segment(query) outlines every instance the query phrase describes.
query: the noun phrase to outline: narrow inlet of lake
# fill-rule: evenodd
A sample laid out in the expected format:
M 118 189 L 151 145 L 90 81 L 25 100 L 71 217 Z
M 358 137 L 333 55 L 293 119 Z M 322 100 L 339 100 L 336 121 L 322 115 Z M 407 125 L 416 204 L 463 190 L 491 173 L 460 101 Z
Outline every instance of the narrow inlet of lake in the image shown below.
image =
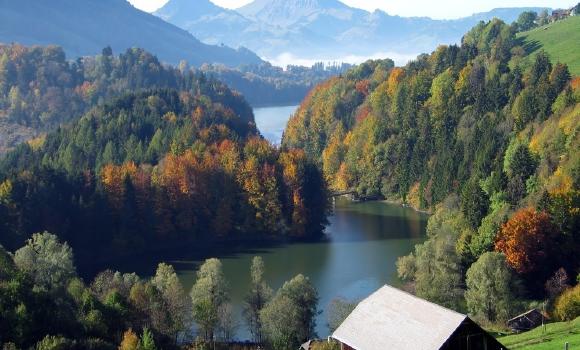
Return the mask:
M 263 136 L 273 144 L 278 145 L 281 143 L 283 132 L 290 117 L 295 113 L 299 106 L 282 106 L 280 107 L 274 107 L 254 108 L 254 114 L 257 127 Z

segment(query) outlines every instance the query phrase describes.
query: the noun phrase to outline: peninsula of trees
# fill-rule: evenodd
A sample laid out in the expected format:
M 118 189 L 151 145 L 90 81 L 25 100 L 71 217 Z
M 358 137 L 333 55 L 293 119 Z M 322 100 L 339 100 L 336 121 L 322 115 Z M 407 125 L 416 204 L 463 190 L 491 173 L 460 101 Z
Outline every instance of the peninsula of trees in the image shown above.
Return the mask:
M 75 249 L 80 266 L 121 256 L 176 246 L 191 246 L 200 248 L 217 241 L 283 240 L 315 238 L 321 235 L 326 222 L 327 208 L 326 186 L 318 169 L 300 150 L 280 151 L 263 139 L 256 129 L 252 110 L 242 97 L 217 81 L 189 72 L 182 74 L 177 70 L 162 68 L 152 56 L 140 51 L 131 51 L 112 63 L 109 55 L 102 55 L 96 62 L 96 71 L 125 72 L 125 78 L 97 79 L 98 84 L 85 83 L 78 90 L 53 88 L 63 102 L 46 110 L 46 118 L 33 119 L 33 107 L 21 101 L 39 102 L 40 110 L 44 94 L 36 95 L 34 87 L 26 92 L 27 98 L 19 101 L 20 113 L 10 113 L 11 118 L 48 126 L 77 118 L 75 113 L 84 113 L 81 118 L 20 146 L 0 160 L 0 244 L 13 251 L 34 232 L 51 231 Z M 176 88 L 127 92 L 144 86 L 169 85 Z M 90 108 L 91 102 L 113 95 L 109 101 Z M 35 70 L 41 77 L 53 64 Z M 150 59 L 150 64 L 135 63 L 134 58 L 140 62 Z M 7 90 L 19 90 L 18 84 Z

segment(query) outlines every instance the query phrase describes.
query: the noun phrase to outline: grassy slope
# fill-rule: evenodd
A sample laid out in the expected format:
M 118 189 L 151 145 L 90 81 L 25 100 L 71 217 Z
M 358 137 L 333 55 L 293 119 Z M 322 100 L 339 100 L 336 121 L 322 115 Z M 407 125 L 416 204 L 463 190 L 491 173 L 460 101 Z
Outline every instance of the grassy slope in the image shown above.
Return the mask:
M 580 76 L 580 16 L 575 16 L 564 20 L 534 29 L 530 31 L 518 34 L 518 38 L 523 40 L 524 47 L 529 55 L 531 57 L 541 49 L 544 49 L 549 55 L 554 63 L 558 61 L 568 64 L 571 74 L 576 76 Z
M 571 322 L 567 322 L 553 323 L 546 325 L 546 333 L 543 333 L 542 326 L 531 331 L 520 334 L 497 338 L 500 342 L 511 350 L 563 350 L 565 342 L 569 342 L 569 350 L 580 349 L 580 317 Z

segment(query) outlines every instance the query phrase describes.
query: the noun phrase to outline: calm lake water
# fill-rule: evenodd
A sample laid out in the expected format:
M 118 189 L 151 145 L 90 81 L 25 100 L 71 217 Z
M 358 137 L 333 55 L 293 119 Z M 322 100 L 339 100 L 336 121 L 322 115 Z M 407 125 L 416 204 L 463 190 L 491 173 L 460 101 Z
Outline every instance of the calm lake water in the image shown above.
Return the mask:
M 237 338 L 241 340 L 249 339 L 249 335 L 242 320 L 242 305 L 250 283 L 250 266 L 252 258 L 257 255 L 261 256 L 264 260 L 266 268 L 265 278 L 272 288 L 277 289 L 287 280 L 300 273 L 310 278 L 320 294 L 319 309 L 324 312 L 317 317 L 317 332 L 320 337 L 326 337 L 328 333 L 325 310 L 327 306 L 333 299 L 338 297 L 354 301 L 364 298 L 386 283 L 398 284 L 395 262 L 398 257 L 407 254 L 413 250 L 414 245 L 424 240 L 427 216 L 406 208 L 381 202 L 352 202 L 343 197 L 336 200 L 335 211 L 326 230 L 328 240 L 316 243 L 292 244 L 227 255 L 220 258 L 223 264 L 224 274 L 229 282 L 231 301 L 240 326 L 237 332 Z M 195 280 L 195 273 L 200 261 L 181 262 L 174 264 L 185 288 L 189 291 Z
M 382 202 L 352 202 L 345 198 L 336 198 L 334 212 L 326 229 L 326 239 L 321 242 L 280 245 L 260 248 L 242 247 L 226 247 L 214 249 L 203 254 L 198 251 L 190 255 L 179 253 L 179 258 L 167 261 L 175 267 L 181 281 L 188 293 L 195 281 L 195 274 L 202 260 L 208 257 L 218 257 L 222 262 L 225 276 L 229 283 L 231 301 L 239 326 L 236 334 L 237 340 L 245 340 L 250 338 L 242 318 L 242 309 L 245 296 L 248 292 L 250 281 L 250 267 L 252 258 L 257 255 L 263 257 L 266 267 L 265 279 L 275 291 L 286 281 L 299 274 L 309 277 L 319 293 L 319 310 L 323 312 L 317 317 L 317 332 L 319 337 L 325 337 L 329 334 L 325 310 L 334 297 L 357 301 L 364 298 L 386 283 L 398 285 L 395 265 L 397 258 L 411 252 L 416 244 L 424 241 L 427 216 L 411 209 Z M 297 107 L 255 108 L 256 121 L 261 133 L 272 142 L 279 144 L 287 120 Z M 158 262 L 148 261 L 133 261 L 131 265 L 123 266 L 120 271 L 135 271 L 144 276 L 153 274 Z
M 257 127 L 265 138 L 274 144 L 279 145 L 281 141 L 283 132 L 290 116 L 296 112 L 298 106 L 284 106 L 282 107 L 273 107 L 255 108 L 254 113 Z

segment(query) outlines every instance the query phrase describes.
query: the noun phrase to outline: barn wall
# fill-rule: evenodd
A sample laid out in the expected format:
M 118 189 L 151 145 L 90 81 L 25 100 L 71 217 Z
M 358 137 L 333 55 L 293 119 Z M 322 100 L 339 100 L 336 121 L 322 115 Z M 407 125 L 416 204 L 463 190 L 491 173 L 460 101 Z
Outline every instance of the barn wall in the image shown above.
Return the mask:
M 507 348 L 500 343 L 480 327 L 468 318 L 467 318 L 457 330 L 453 333 L 449 339 L 439 350 L 506 350 Z

